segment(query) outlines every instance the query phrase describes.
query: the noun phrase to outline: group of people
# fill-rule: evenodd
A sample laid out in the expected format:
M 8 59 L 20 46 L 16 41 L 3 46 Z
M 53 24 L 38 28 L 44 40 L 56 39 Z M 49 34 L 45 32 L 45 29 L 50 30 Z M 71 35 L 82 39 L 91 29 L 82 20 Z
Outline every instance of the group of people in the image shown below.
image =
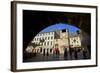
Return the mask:
M 73 48 L 70 47 L 68 52 L 67 48 L 64 48 L 64 59 L 90 59 L 90 52 L 88 48 L 81 48 L 77 47 Z
M 69 47 L 71 48 L 66 48 L 65 46 L 64 51 L 63 57 L 66 61 L 66 59 L 71 59 L 69 60 L 76 59 L 74 60 L 81 59 L 90 59 L 90 54 L 91 54 L 88 48 L 81 48 L 77 47 L 73 48 Z M 49 50 L 48 48 L 47 50 L 43 49 L 43 53 L 44 57 L 46 54 L 48 57 L 51 51 L 52 53 L 53 51 L 53 55 L 58 57 L 59 55 L 60 57 L 60 52 L 59 48 L 54 48 Z M 68 49 L 69 49 L 69 50 L 68 51 Z M 49 52 L 49 51 L 50 51 L 50 52 Z
M 65 60 L 69 59 L 67 60 L 72 60 L 76 59 L 74 60 L 81 59 L 90 59 L 91 53 L 90 49 L 89 51 L 90 48 L 84 48 L 80 47 L 82 48 L 76 47 L 73 48 L 69 47 L 70 48 L 64 47 L 64 52 L 63 57 Z M 60 51 L 58 47 L 54 47 L 56 48 L 50 48 L 52 49 L 46 48 L 48 49 L 43 48 L 45 49 L 41 48 L 40 49 L 40 54 L 42 51 L 43 56 L 49 56 L 51 53 L 54 57 L 55 56 L 59 57 L 60 55 Z

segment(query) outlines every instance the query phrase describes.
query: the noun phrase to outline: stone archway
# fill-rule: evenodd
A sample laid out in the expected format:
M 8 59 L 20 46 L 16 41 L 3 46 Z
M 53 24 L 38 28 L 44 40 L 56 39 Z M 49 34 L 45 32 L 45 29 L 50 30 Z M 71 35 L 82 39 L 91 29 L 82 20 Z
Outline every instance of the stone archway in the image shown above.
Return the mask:
M 23 49 L 25 49 L 30 41 L 31 41 L 36 34 L 45 28 L 56 23 L 63 23 L 75 26 L 79 28 L 83 31 L 90 35 L 91 35 L 91 20 L 90 20 L 91 18 L 89 13 L 73 13 L 69 12 L 71 13 L 67 12 L 55 12 L 51 11 L 53 12 L 45 11 L 35 11 L 27 10 L 23 10 Z

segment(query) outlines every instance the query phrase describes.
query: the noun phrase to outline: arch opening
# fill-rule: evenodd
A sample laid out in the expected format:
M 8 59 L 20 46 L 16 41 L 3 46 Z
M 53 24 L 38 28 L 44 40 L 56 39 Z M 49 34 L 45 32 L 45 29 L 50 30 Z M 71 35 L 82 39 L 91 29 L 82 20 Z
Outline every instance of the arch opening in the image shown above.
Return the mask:
M 67 47 L 67 50 L 69 50 L 69 47 L 71 48 L 72 46 L 75 46 L 75 44 L 77 44 L 77 46 L 80 46 L 81 43 L 81 48 L 82 46 L 86 46 L 90 48 L 90 45 L 92 45 L 90 44 L 91 43 L 91 40 L 90 40 L 91 39 L 91 20 L 90 19 L 91 18 L 91 15 L 89 13 L 72 13 L 72 12 L 53 12 L 54 11 L 50 12 L 50 11 L 32 11 L 32 10 L 23 10 L 23 50 L 24 50 L 23 52 L 26 50 L 27 46 L 29 46 L 29 45 L 34 45 L 34 47 L 36 47 L 38 49 L 38 51 L 35 50 L 35 53 L 39 53 L 40 50 L 39 50 L 39 48 L 43 48 L 43 49 L 46 49 L 47 48 L 47 50 L 45 50 L 45 52 L 47 54 L 47 53 L 51 52 L 50 53 L 53 53 L 54 51 L 52 48 L 55 48 L 54 46 L 56 46 L 56 48 L 64 48 Z M 40 37 L 39 38 L 36 38 L 38 34 L 38 37 L 41 33 L 46 33 L 46 32 L 54 32 L 54 33 L 50 33 L 52 36 L 54 34 L 57 34 L 53 36 L 48 38 L 48 37 L 43 37 L 43 39 L 41 39 Z M 68 38 L 68 37 L 73 37 L 73 36 L 76 36 L 76 35 L 82 38 L 81 38 L 76 37 L 76 38 L 75 37 L 70 39 L 70 38 L 69 39 L 66 39 L 66 38 Z M 65 40 L 65 41 L 72 41 L 70 43 L 69 42 L 67 42 L 67 45 L 65 45 L 66 43 L 64 43 L 61 40 L 63 40 L 64 41 Z M 55 40 L 55 45 L 54 44 L 53 42 L 51 42 L 51 39 L 53 39 L 56 38 L 56 40 Z M 60 41 L 60 43 L 63 43 L 63 45 L 60 44 L 60 47 L 59 47 L 59 43 L 58 43 L 58 46 L 56 46 L 57 43 L 56 42 L 59 42 Z M 64 50 L 61 51 L 61 50 L 58 50 L 59 51 L 59 53 L 64 53 Z M 39 42 L 33 43 L 33 40 L 35 40 L 36 41 L 37 40 Z M 77 43 L 79 43 L 79 41 L 77 41 L 77 40 L 81 39 L 80 44 L 77 44 Z M 49 46 L 54 45 L 54 46 L 51 47 L 46 47 L 48 44 Z M 48 50 L 49 49 L 53 50 L 50 52 L 50 50 Z M 68 33 L 64 34 L 65 32 L 68 32 Z M 45 40 L 50 40 L 45 42 Z M 65 39 L 64 39 L 64 36 L 65 36 Z M 59 40 L 59 37 L 61 40 Z M 46 45 L 45 48 L 44 45 Z M 74 45 L 72 44 L 75 43 Z M 57 32 L 58 30 L 59 32 Z M 42 37 L 43 35 L 41 35 Z M 67 37 L 66 35 L 68 35 Z M 34 39 L 35 37 L 36 39 Z M 42 47 L 41 45 L 43 45 Z M 39 46 L 38 48 L 37 46 Z M 42 51 L 41 53 L 43 53 Z M 90 55 L 89 58 L 90 58 Z M 85 37 L 83 38 L 83 37 Z M 76 39 L 78 39 L 76 40 Z M 40 43 L 40 42 L 42 42 Z M 87 44 L 89 44 L 87 45 Z M 55 31 L 56 31 L 56 32 Z M 46 35 L 46 34 L 45 34 Z M 60 35 L 59 34 L 60 34 Z M 39 40 L 39 41 L 38 40 Z M 88 41 L 87 41 L 88 40 Z M 49 41 L 50 41 L 50 42 Z M 71 44 L 70 44 L 71 43 Z M 89 49 L 90 50 L 90 49 Z M 57 50 L 56 50 L 57 51 Z

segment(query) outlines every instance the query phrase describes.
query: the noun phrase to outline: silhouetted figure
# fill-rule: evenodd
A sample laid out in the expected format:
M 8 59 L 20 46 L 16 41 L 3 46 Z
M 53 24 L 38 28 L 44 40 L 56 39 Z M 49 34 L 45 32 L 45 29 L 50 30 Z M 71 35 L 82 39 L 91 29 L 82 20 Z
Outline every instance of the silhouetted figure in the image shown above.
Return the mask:
M 49 51 L 48 53 L 49 48 L 48 50 L 47 48 L 47 56 L 49 56 Z
M 67 48 L 64 48 L 64 59 L 67 60 L 68 52 L 67 53 Z
M 45 49 L 43 49 L 43 54 L 45 57 Z
M 56 48 L 55 47 L 56 55 L 59 55 L 59 50 L 60 49 Z
M 74 53 L 75 59 L 77 59 L 77 54 L 78 52 L 76 47 L 74 51 L 75 55 Z
M 50 54 L 52 51 L 52 47 L 50 50 Z
M 83 51 L 83 54 L 85 60 L 86 58 L 86 51 Z
M 72 57 L 74 53 L 74 48 L 69 47 L 71 48 L 69 48 L 70 59 L 72 59 Z
M 54 60 L 59 60 L 59 53 L 60 53 L 58 48 L 54 48 L 53 53 Z
M 89 45 L 87 46 L 89 55 L 88 56 L 89 60 L 91 57 L 91 46 Z
M 78 48 L 77 55 L 77 59 L 83 59 L 83 50 L 80 48 Z
M 33 49 L 32 51 L 34 55 L 35 57 L 36 55 L 36 49 Z
M 84 49 L 83 50 L 83 55 L 84 59 L 89 59 L 89 52 L 87 48 L 86 48 Z
M 40 49 L 40 54 L 42 51 L 42 46 Z

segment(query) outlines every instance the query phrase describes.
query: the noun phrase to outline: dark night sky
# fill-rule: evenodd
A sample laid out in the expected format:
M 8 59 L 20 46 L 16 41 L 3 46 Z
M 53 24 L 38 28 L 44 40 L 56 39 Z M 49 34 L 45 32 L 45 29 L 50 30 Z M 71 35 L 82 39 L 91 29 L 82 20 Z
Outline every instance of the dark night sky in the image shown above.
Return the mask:
M 90 23 L 91 25 L 90 21 L 91 23 L 90 18 L 90 14 L 86 13 L 73 13 L 61 12 L 57 12 L 43 11 L 35 11 L 27 10 L 23 10 L 23 48 L 25 49 L 30 41 L 31 41 L 36 34 L 48 26 L 58 23 L 72 24 L 77 27 L 88 33 L 90 36 L 91 34 L 90 35 L 91 30 L 91 26 Z M 79 24 L 82 23 L 82 25 Z

